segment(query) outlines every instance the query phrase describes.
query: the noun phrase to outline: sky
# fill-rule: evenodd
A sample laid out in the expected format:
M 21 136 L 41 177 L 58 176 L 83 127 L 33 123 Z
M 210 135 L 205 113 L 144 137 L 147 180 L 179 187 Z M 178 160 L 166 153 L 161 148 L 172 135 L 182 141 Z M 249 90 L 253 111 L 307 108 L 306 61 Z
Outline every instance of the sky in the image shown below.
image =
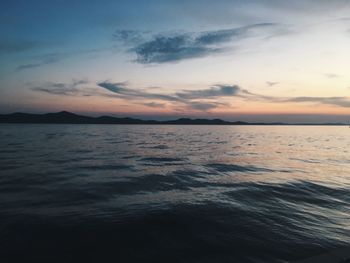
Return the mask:
M 137 117 L 145 119 L 173 119 L 179 117 L 204 118 L 221 118 L 227 120 L 255 121 L 320 122 L 350 122 L 350 0 L 299 0 L 291 1 L 269 0 L 222 1 L 198 0 L 141 0 L 137 1 L 111 0 L 52 0 L 48 1 L 34 0 L 1 0 L 0 17 L 0 113 L 25 112 L 38 113 L 55 112 L 64 110 L 94 116 L 104 115 Z

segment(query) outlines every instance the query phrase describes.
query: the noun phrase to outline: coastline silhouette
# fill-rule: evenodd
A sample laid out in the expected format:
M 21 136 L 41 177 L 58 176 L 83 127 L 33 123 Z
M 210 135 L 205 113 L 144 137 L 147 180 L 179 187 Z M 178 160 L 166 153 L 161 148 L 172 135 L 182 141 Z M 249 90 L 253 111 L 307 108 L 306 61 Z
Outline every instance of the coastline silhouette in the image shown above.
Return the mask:
M 143 120 L 135 118 L 125 117 L 119 117 L 105 116 L 95 117 L 80 115 L 66 111 L 60 111 L 62 112 L 53 113 L 39 114 L 23 113 L 19 112 L 10 114 L 0 114 L 0 123 L 31 123 L 64 124 L 135 124 L 158 125 L 335 125 L 344 126 L 349 124 L 341 123 L 294 123 L 272 122 L 257 122 L 233 121 L 227 121 L 220 119 L 201 119 L 181 118 L 173 120 L 167 120 L 163 121 L 157 120 Z

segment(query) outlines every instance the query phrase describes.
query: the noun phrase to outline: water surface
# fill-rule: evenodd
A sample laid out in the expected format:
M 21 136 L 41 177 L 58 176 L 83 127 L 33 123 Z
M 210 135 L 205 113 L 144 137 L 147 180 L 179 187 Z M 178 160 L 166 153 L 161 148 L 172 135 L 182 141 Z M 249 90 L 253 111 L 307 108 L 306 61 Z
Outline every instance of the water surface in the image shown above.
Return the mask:
M 0 256 L 3 262 L 283 262 L 297 260 L 350 245 L 350 132 L 347 127 L 313 126 L 251 126 L 91 125 L 17 125 L 0 125 Z

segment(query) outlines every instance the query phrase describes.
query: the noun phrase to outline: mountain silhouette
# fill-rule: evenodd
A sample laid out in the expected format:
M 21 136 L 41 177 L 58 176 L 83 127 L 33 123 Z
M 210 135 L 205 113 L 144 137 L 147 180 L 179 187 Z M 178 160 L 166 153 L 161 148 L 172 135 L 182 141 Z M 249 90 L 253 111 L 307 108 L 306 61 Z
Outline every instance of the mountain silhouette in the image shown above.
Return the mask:
M 73 124 L 181 124 L 185 125 L 196 124 L 209 125 L 214 124 L 218 125 L 245 124 L 240 122 L 229 122 L 218 119 L 208 120 L 210 119 L 198 119 L 182 118 L 175 120 L 166 121 L 144 120 L 125 117 L 126 118 L 120 118 L 116 117 L 108 116 L 93 117 L 80 115 L 65 111 L 54 113 L 40 114 L 18 113 L 6 114 L 0 115 L 0 123 L 50 123 Z
M 161 121 L 153 120 L 144 120 L 126 117 L 123 118 L 108 116 L 93 117 L 80 115 L 65 111 L 54 113 L 38 114 L 22 113 L 18 112 L 10 114 L 0 114 L 0 123 L 36 123 L 59 124 L 148 124 L 148 125 L 152 124 L 187 125 L 293 125 L 291 124 L 277 122 L 273 123 L 251 123 L 239 121 L 232 122 L 226 121 L 219 119 L 201 119 L 181 118 L 174 120 Z M 342 123 L 332 123 L 312 124 L 306 123 L 302 125 L 347 125 Z

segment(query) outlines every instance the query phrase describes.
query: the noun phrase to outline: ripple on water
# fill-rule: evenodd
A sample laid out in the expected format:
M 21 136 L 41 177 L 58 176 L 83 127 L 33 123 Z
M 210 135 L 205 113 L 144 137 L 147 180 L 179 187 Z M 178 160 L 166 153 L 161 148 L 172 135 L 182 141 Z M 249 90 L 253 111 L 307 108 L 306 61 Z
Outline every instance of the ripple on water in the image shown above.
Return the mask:
M 0 262 L 112 262 L 158 262 L 290 262 L 350 244 L 350 169 L 347 152 L 350 145 L 348 129 L 342 131 L 340 127 L 325 127 L 215 126 L 61 125 L 5 125 L 0 130 Z

